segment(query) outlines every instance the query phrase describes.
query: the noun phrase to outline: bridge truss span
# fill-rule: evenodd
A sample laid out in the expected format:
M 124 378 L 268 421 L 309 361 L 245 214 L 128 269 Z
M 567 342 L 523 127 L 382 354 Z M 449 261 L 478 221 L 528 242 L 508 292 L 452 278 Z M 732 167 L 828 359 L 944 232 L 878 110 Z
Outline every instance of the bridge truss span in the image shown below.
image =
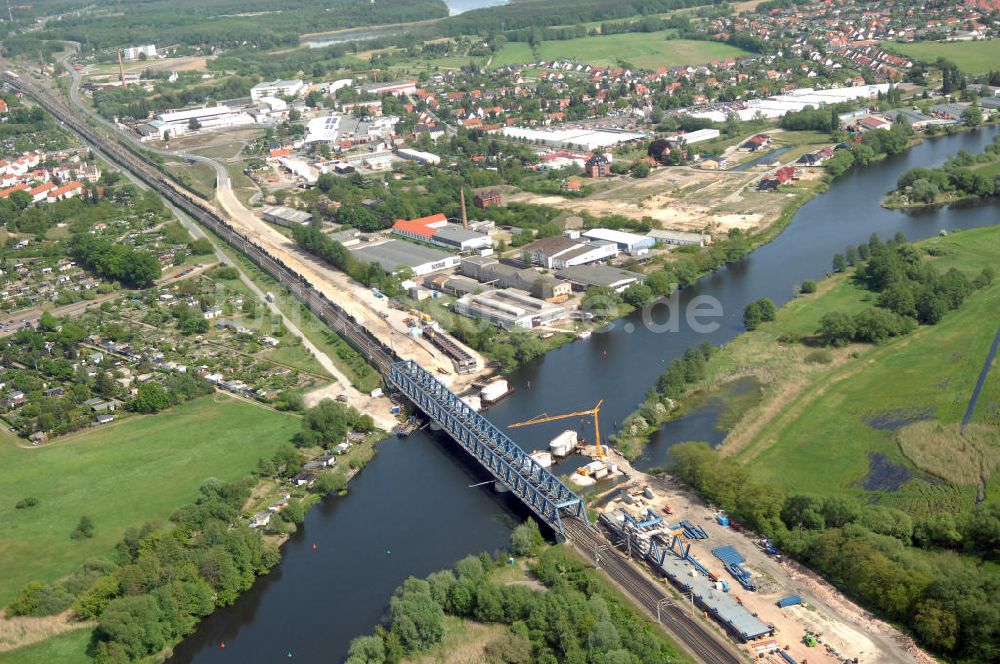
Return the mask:
M 401 392 L 429 417 L 436 422 L 502 484 L 521 499 L 540 519 L 551 527 L 560 539 L 564 539 L 566 534 L 563 522 L 563 515 L 586 520 L 586 511 L 583 501 L 560 480 L 526 453 L 519 445 L 482 415 L 476 412 L 431 374 L 414 361 L 403 361 L 391 364 L 387 378 L 390 384 Z

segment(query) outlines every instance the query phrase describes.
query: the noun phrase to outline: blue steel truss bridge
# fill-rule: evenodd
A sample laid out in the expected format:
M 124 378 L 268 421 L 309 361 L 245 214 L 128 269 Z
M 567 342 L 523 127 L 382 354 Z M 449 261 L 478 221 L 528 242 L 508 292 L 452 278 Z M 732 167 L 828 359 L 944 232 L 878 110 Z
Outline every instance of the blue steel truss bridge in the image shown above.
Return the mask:
M 563 517 L 581 518 L 586 522 L 586 511 L 583 501 L 560 480 L 526 453 L 519 445 L 482 415 L 471 408 L 430 373 L 411 360 L 393 363 L 389 369 L 387 380 L 429 417 L 436 422 L 485 468 L 491 473 L 496 481 L 510 490 L 562 539 L 567 538 Z

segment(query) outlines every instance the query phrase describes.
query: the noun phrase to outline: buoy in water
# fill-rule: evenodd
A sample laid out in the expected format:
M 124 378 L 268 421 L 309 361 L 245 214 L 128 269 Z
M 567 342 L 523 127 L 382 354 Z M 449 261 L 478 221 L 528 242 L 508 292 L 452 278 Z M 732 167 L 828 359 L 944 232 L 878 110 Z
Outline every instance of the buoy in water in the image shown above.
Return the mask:
M 386 551 L 386 555 L 391 555 L 391 550 L 387 549 Z
M 317 549 L 317 544 L 315 543 L 312 544 L 312 549 L 315 550 Z
M 225 648 L 225 644 L 224 642 L 220 642 L 220 648 Z

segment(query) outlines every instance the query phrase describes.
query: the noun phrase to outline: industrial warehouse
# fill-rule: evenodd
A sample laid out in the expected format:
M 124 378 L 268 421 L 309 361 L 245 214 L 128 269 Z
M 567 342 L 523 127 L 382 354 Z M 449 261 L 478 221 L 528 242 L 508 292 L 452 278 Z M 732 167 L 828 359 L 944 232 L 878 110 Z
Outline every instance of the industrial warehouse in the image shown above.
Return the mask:
M 548 324 L 566 317 L 568 311 L 562 306 L 537 299 L 517 289 L 501 289 L 466 295 L 456 300 L 453 306 L 454 312 L 471 317 L 483 319 L 505 330 L 517 328 L 529 329 Z

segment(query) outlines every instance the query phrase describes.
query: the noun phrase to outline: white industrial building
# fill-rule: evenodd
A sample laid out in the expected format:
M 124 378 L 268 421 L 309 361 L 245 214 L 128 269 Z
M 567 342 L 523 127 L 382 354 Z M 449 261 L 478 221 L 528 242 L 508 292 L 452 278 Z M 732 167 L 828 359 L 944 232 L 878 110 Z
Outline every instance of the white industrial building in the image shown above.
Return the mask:
M 645 135 L 640 133 L 606 129 L 539 129 L 523 127 L 504 127 L 501 133 L 506 137 L 528 141 L 562 149 L 591 151 L 598 148 L 604 148 L 616 146 L 620 144 L 643 139 Z
M 716 129 L 702 129 L 677 135 L 667 139 L 688 145 L 692 145 L 697 143 L 715 139 L 720 136 L 720 130 Z
M 286 227 L 290 227 L 297 225 L 308 224 L 312 219 L 312 215 L 307 212 L 283 206 L 270 206 L 262 209 L 262 216 L 264 220 L 274 224 Z
M 743 121 L 750 121 L 758 115 L 768 119 L 782 118 L 788 112 L 803 110 L 807 105 L 816 108 L 828 104 L 834 104 L 859 99 L 875 98 L 880 92 L 884 94 L 888 91 L 890 84 L 876 84 L 819 90 L 811 88 L 800 88 L 781 95 L 776 95 L 762 99 L 754 99 L 734 105 L 727 109 L 690 112 L 690 116 L 710 120 L 716 122 L 725 122 L 729 113 L 734 113 Z
M 188 109 L 159 113 L 156 117 L 160 131 L 170 131 L 171 136 L 177 136 L 189 132 L 191 120 L 195 120 L 202 129 L 213 129 L 243 125 L 255 123 L 254 118 L 247 113 L 240 111 L 235 111 L 227 105 L 212 106 Z
M 711 242 L 711 236 L 706 234 L 682 231 L 656 229 L 652 229 L 647 235 L 658 243 L 680 246 L 691 245 L 705 246 Z
M 290 173 L 301 178 L 309 184 L 315 184 L 318 179 L 318 171 L 304 161 L 293 157 L 280 157 L 277 161 Z
M 440 163 L 441 159 L 440 157 L 432 153 L 406 148 L 399 148 L 397 153 L 401 158 L 419 163 L 425 165 L 436 165 Z
M 456 313 L 474 318 L 482 319 L 506 330 L 517 328 L 529 329 L 565 318 L 567 314 L 566 307 L 535 298 L 523 291 L 508 288 L 499 290 L 491 290 L 480 293 L 468 294 L 456 300 L 452 307 Z
M 337 115 L 330 115 L 311 119 L 307 124 L 307 128 L 306 136 L 304 140 L 306 144 L 317 142 L 333 142 L 338 138 L 341 116 Z
M 583 236 L 591 240 L 598 241 L 612 242 L 621 250 L 633 256 L 638 256 L 647 253 L 649 249 L 655 246 L 655 240 L 650 237 L 611 229 L 597 228 L 583 232 Z
M 615 256 L 620 252 L 616 244 L 609 242 L 588 242 L 564 236 L 555 236 L 538 239 L 521 248 L 522 253 L 528 257 L 531 262 L 549 269 L 558 269 L 606 260 Z
M 143 55 L 149 58 L 156 57 L 157 53 L 156 45 L 152 44 L 135 46 L 122 49 L 122 58 L 127 61 L 138 60 Z
M 279 80 L 259 83 L 251 88 L 251 100 L 256 101 L 263 97 L 275 97 L 280 96 L 297 97 L 306 89 L 303 80 L 297 79 L 295 80 Z

